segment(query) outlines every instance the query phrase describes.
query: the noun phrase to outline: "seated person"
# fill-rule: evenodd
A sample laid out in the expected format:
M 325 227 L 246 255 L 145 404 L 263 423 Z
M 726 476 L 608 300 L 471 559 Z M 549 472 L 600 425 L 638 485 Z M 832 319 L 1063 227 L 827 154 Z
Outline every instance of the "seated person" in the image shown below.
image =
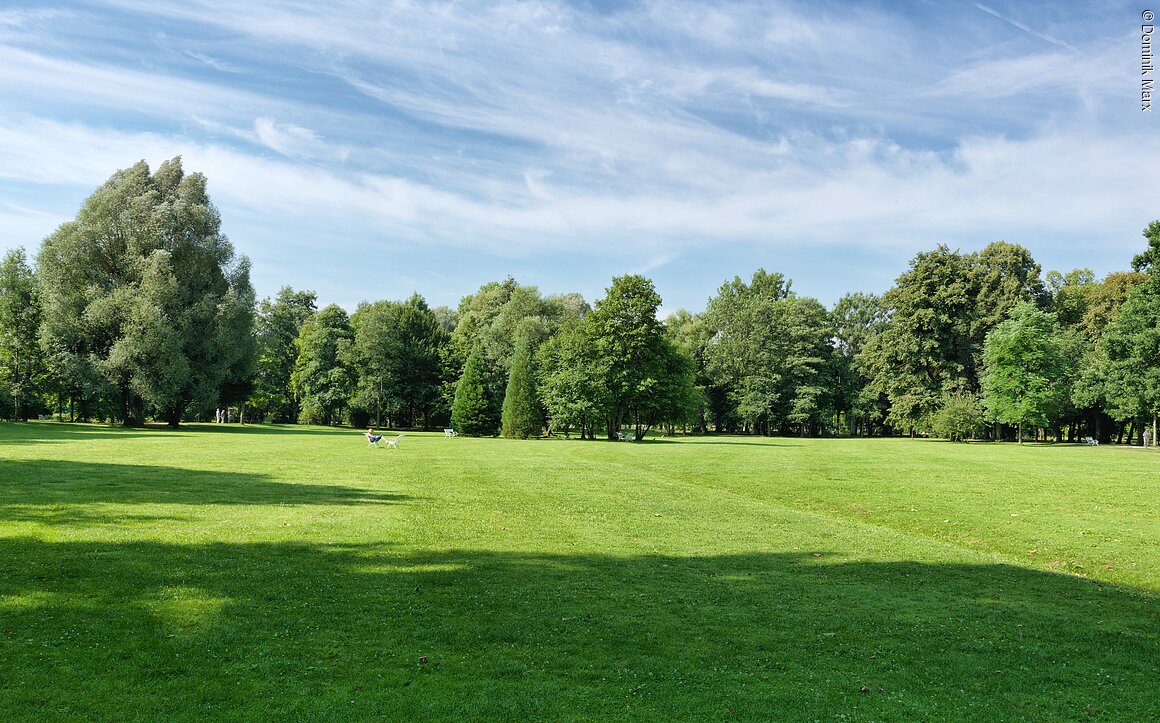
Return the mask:
M 374 435 L 374 428 L 369 428 L 365 434 L 370 444 L 374 444 L 378 442 L 382 439 L 382 435 Z

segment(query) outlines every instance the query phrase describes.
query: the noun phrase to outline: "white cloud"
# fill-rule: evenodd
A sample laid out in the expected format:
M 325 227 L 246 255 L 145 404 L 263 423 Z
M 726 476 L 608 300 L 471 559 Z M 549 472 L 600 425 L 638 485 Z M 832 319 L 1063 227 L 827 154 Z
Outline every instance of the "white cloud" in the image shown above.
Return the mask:
M 255 120 L 254 127 L 258 139 L 261 143 L 283 155 L 291 157 L 307 157 L 313 154 L 322 144 L 318 135 L 312 130 L 291 124 L 281 124 L 269 117 L 262 117 Z

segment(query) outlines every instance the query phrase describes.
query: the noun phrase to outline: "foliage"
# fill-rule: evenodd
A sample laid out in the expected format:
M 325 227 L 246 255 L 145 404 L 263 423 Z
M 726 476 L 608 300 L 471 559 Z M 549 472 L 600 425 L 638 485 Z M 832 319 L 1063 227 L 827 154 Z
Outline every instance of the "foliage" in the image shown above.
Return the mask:
M 919 253 L 882 300 L 890 320 L 881 334 L 873 338 L 865 350 L 865 362 L 873 377 L 868 389 L 889 400 L 890 408 L 886 421 L 897 429 L 912 431 L 937 410 L 945 394 L 976 393 L 981 389 L 980 371 L 985 337 L 1017 303 L 1047 304 L 1049 296 L 1039 275 L 1041 270 L 1024 247 L 996 241 L 977 254 L 964 255 L 941 244 L 934 251 Z
M 961 393 L 944 396 L 941 407 L 928 419 L 929 429 L 936 435 L 952 441 L 961 442 L 977 436 L 985 424 L 985 411 L 979 399 L 972 394 Z
M 870 340 L 864 352 L 867 366 L 873 372 L 872 389 L 889 400 L 890 408 L 887 421 L 895 428 L 910 432 L 936 409 L 944 394 L 971 390 L 972 351 L 970 341 L 971 322 L 976 306 L 970 283 L 969 260 L 941 244 L 935 251 L 920 253 L 911 261 L 910 268 L 883 297 L 890 321 L 883 332 Z
M 692 362 L 693 381 L 692 396 L 688 401 L 688 410 L 684 421 L 701 433 L 708 432 L 709 418 L 713 418 L 715 429 L 722 430 L 726 425 L 725 419 L 729 412 L 729 405 L 723 390 L 715 384 L 710 376 L 708 365 L 708 352 L 711 342 L 711 331 L 703 315 L 690 313 L 682 308 L 667 318 L 664 325 L 667 336 L 685 358 Z
M 382 423 L 384 413 L 406 426 L 427 426 L 433 407 L 439 399 L 442 373 L 441 353 L 449 337 L 435 313 L 430 310 L 422 296 L 415 294 L 404 302 L 379 302 L 361 305 L 350 320 L 355 333 L 350 362 L 356 371 L 356 390 L 354 404 L 370 411 Z
M 41 317 L 41 306 L 37 292 L 34 272 L 29 266 L 25 252 L 22 248 L 9 251 L 0 264 L 0 384 L 6 385 L 12 406 L 0 407 L 10 412 L 13 419 L 26 420 L 38 407 L 35 402 L 44 378 L 44 359 L 37 340 Z
M 518 336 L 515 350 L 512 360 L 502 411 L 502 433 L 504 437 L 519 438 L 539 437 L 542 426 L 542 414 L 536 389 L 535 376 L 533 342 L 526 333 Z
M 790 292 L 789 285 L 781 274 L 770 274 L 759 268 L 749 285 L 737 278 L 721 287 L 706 311 L 706 320 L 713 332 L 706 354 L 709 373 L 717 384 L 724 388 L 739 417 L 754 429 L 768 434 L 775 430 L 793 427 L 803 433 L 816 429 L 833 404 L 830 383 L 834 334 L 829 314 L 816 300 L 797 297 Z
M 300 417 L 303 422 L 330 425 L 341 423 L 353 390 L 355 374 L 349 363 L 353 334 L 347 314 L 341 307 L 331 304 L 309 317 L 302 327 L 296 342 L 298 352 L 291 378 L 291 383 L 301 405 Z
M 205 176 L 184 173 L 178 157 L 164 163 L 152 175 L 144 161 L 116 173 L 86 201 L 75 220 L 65 224 L 45 240 L 38 258 L 38 281 L 44 306 L 43 341 L 51 359 L 89 379 L 95 370 L 118 390 L 121 419 L 127 424 L 142 422 L 148 409 L 176 426 L 188 406 L 211 406 L 219 400 L 224 384 L 249 378 L 253 355 L 251 327 L 254 301 L 246 259 L 235 260 L 233 247 L 220 230 L 220 216 L 208 198 Z
M 453 428 L 460 434 L 466 436 L 495 436 L 498 426 L 485 384 L 482 355 L 477 351 L 470 354 L 457 384 L 451 419 Z
M 1160 270 L 1153 270 L 1149 279 L 1132 290 L 1114 321 L 1107 326 L 1099 346 L 1106 356 L 1106 395 L 1109 413 L 1116 419 L 1136 419 L 1150 417 L 1160 412 Z
M 283 423 L 297 422 L 299 417 L 299 405 L 290 382 L 298 352 L 295 342 L 305 322 L 316 310 L 317 297 L 313 291 L 294 291 L 290 286 L 283 286 L 273 302 L 266 298 L 260 303 L 257 324 L 258 354 L 253 392 L 249 403 L 268 421 Z
M 608 390 L 604 385 L 594 347 L 589 340 L 590 327 L 575 321 L 567 325 L 556 335 L 543 344 L 537 352 L 538 389 L 540 398 L 548 413 L 550 431 L 568 435 L 572 429 L 579 430 L 582 437 L 594 438 L 597 425 L 602 422 L 603 411 L 609 403 Z
M 444 396 L 454 396 L 455 382 L 469 354 L 476 351 L 480 354 L 481 368 L 491 416 L 499 419 L 519 330 L 523 329 L 534 349 L 555 334 L 565 320 L 575 320 L 586 313 L 587 305 L 577 293 L 543 298 L 535 286 L 522 286 L 510 277 L 501 283 L 493 282 L 484 285 L 474 294 L 464 298 L 459 305 L 457 323 L 444 357 L 445 377 Z
M 604 298 L 596 302 L 594 309 L 584 320 L 589 327 L 585 338 L 592 347 L 591 358 L 595 360 L 597 373 L 607 390 L 607 405 L 604 410 L 608 436 L 613 439 L 626 424 L 634 427 L 634 439 L 641 440 L 646 431 L 657 424 L 687 416 L 688 391 L 692 386 L 691 363 L 686 367 L 679 353 L 665 335 L 656 313 L 662 301 L 651 281 L 639 274 L 614 278 Z
M 991 419 L 1020 427 L 1020 442 L 1024 425 L 1048 426 L 1051 417 L 1055 416 L 1066 399 L 1066 390 L 1062 382 L 1067 375 L 1067 366 L 1056 333 L 1055 315 L 1040 310 L 1029 302 L 1022 302 L 1011 310 L 1008 320 L 998 325 L 987 337 L 984 349 L 985 372 L 983 379 L 984 404 Z

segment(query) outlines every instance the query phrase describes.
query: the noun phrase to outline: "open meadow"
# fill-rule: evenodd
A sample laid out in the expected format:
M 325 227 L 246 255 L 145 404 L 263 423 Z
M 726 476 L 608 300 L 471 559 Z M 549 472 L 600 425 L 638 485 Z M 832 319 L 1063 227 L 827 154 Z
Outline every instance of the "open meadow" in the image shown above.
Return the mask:
M 367 719 L 740 720 L 1139 720 L 1160 718 L 1160 455 L 1137 449 L 1064 445 L 960 444 L 910 439 L 679 438 L 630 443 L 455 438 L 409 432 L 397 449 L 369 448 L 358 430 L 196 424 L 176 431 L 30 422 L 0 426 L 0 715 L 6 720 L 363 720 Z

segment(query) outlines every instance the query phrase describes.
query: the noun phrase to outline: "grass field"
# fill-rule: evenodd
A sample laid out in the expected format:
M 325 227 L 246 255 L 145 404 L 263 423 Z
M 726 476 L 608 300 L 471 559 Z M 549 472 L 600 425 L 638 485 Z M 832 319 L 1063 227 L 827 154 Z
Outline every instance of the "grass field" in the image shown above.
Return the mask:
M 958 445 L 934 441 L 695 438 L 630 444 L 457 438 L 409 433 L 397 450 L 368 448 L 358 431 L 204 425 L 173 431 L 34 423 L 0 426 L 0 714 L 4 720 L 322 720 L 409 719 L 536 720 L 1143 720 L 1160 718 L 1160 455 L 1136 449 L 1050 445 Z

